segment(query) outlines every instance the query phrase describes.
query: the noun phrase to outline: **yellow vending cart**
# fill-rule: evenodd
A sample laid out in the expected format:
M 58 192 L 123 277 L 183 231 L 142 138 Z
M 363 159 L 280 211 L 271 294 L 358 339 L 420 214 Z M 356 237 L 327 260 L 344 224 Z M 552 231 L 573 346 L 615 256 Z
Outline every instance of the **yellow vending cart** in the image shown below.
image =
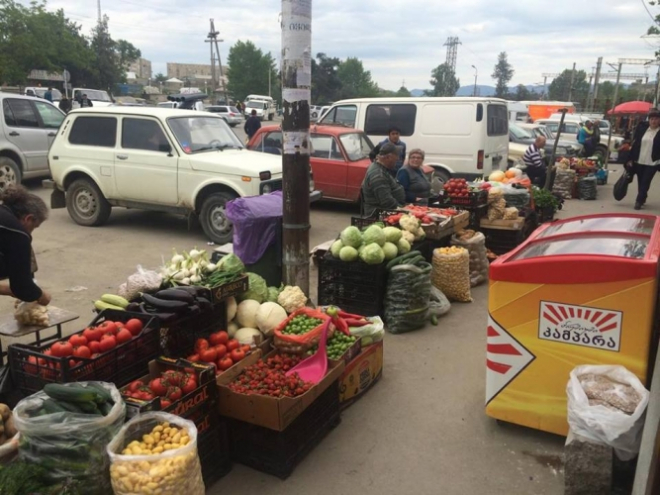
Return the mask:
M 566 388 L 570 371 L 580 364 L 618 364 L 626 367 L 646 383 L 651 355 L 655 354 L 657 343 L 655 315 L 658 292 L 658 256 L 660 248 L 660 217 L 644 215 L 623 215 L 606 214 L 571 218 L 540 227 L 519 247 L 497 259 L 490 266 L 489 311 L 487 334 L 487 381 L 486 413 L 493 418 L 562 435 L 567 435 Z

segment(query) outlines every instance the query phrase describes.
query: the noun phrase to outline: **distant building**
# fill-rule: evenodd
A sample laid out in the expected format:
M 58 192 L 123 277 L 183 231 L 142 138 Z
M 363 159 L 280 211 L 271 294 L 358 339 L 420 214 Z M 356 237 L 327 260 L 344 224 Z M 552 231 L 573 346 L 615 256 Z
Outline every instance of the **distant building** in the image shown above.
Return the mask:
M 128 72 L 134 72 L 136 79 L 145 79 L 147 80 L 152 78 L 152 68 L 151 61 L 147 60 L 143 58 L 139 58 L 128 66 Z
M 194 86 L 204 87 L 212 85 L 212 69 L 210 64 L 195 64 L 173 63 L 167 63 L 167 78 L 176 78 L 183 81 L 185 86 Z M 216 81 L 220 81 L 219 67 L 216 65 Z M 226 85 L 226 67 L 223 65 L 223 81 Z M 218 82 L 218 86 L 222 87 L 222 82 Z

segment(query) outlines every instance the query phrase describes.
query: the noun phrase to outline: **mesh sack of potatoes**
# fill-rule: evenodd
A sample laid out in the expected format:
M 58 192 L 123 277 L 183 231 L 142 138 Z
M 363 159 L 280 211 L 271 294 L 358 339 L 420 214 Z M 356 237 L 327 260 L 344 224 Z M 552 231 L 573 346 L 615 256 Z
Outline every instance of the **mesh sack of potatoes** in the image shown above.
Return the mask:
M 464 230 L 459 233 L 453 235 L 450 242 L 452 246 L 462 247 L 468 250 L 469 254 L 470 286 L 474 287 L 488 280 L 489 270 L 489 262 L 487 256 L 486 240 L 483 233 L 472 230 Z
M 438 248 L 433 251 L 432 267 L 433 266 L 431 278 L 433 285 L 442 291 L 450 301 L 463 302 L 472 302 L 470 288 L 471 284 L 470 279 L 470 258 L 468 250 L 462 247 L 454 246 L 443 248 Z
M 575 182 L 576 176 L 576 172 L 573 170 L 565 170 L 557 169 L 555 177 L 552 192 L 560 195 L 564 199 L 572 199 L 573 187 Z
M 503 197 L 501 197 L 489 204 L 487 216 L 489 220 L 496 220 L 504 218 L 504 213 L 506 209 L 506 202 Z
M 193 422 L 171 414 L 159 412 L 138 415 L 124 425 L 106 448 L 110 457 L 110 474 L 114 495 L 152 495 L 157 493 L 168 494 L 204 495 L 205 491 L 197 449 L 197 429 Z

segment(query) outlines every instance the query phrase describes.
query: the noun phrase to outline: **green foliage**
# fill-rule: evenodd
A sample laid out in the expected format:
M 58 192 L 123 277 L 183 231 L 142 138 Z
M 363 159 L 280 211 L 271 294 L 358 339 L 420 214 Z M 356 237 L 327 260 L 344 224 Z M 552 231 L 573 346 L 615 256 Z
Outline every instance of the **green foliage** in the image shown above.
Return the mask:
M 410 91 L 404 86 L 403 86 L 396 92 L 395 96 L 398 97 L 410 97 L 411 95 Z
M 271 83 L 271 94 L 275 100 L 281 99 L 281 90 L 274 60 L 270 53 L 265 54 L 250 41 L 238 41 L 230 48 L 227 60 L 227 67 L 225 75 L 228 79 L 227 90 L 236 101 L 242 101 L 250 94 L 269 95 L 269 71 Z
M 318 53 L 316 59 L 312 59 L 312 84 L 311 95 L 312 101 L 316 104 L 328 104 L 340 99 L 340 94 L 342 83 L 337 74 L 338 69 L 341 62 L 337 57 L 328 57 L 323 53 Z
M 495 97 L 504 98 L 508 95 L 508 84 L 512 78 L 515 72 L 508 61 L 506 52 L 501 52 L 498 56 L 498 61 L 494 68 L 494 71 L 491 77 L 496 81 Z
M 525 85 L 519 84 L 516 88 L 515 92 L 513 95 L 513 99 L 516 101 L 524 101 L 536 99 L 535 94 L 527 89 Z
M 572 69 L 565 69 L 558 77 L 553 80 L 549 87 L 549 100 L 569 101 L 569 94 L 572 101 L 581 101 L 587 98 L 589 91 L 589 81 L 588 83 L 586 72 L 582 70 L 576 70 L 573 80 L 573 85 L 571 91 L 571 85 Z
M 443 63 L 432 70 L 430 83 L 433 87 L 433 89 L 425 92 L 426 96 L 447 97 L 455 96 L 456 93 L 460 87 L 460 81 L 456 78 L 455 74 L 447 64 Z
M 161 73 L 156 73 L 153 79 L 153 80 L 159 83 L 163 83 L 167 80 L 167 76 Z
M 340 99 L 363 97 L 376 97 L 380 93 L 377 84 L 372 80 L 370 71 L 365 70 L 361 61 L 358 58 L 350 57 L 340 63 L 337 70 L 337 76 L 341 84 Z

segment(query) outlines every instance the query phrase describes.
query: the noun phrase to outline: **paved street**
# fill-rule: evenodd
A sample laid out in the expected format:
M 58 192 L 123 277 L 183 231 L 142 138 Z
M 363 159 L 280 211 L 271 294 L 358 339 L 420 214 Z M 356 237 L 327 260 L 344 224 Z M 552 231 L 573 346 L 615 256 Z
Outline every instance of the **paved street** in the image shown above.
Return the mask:
M 403 335 L 387 335 L 385 341 L 385 365 L 382 382 L 344 413 L 342 423 L 302 462 L 288 480 L 282 481 L 236 464 L 228 476 L 208 490 L 208 494 L 275 495 L 313 493 L 323 495 L 358 493 L 366 495 L 398 494 L 489 495 L 558 495 L 564 492 L 560 458 L 565 439 L 510 425 L 499 425 L 484 414 L 485 380 L 484 356 L 486 343 L 487 285 L 473 289 L 473 304 L 455 304 L 438 326 Z M 162 213 L 115 209 L 107 225 L 96 229 L 76 226 L 64 209 L 52 211 L 50 219 L 34 233 L 34 245 L 40 269 L 36 278 L 53 296 L 53 304 L 79 313 L 82 318 L 65 326 L 67 333 L 78 330 L 92 319 L 91 302 L 104 292 L 113 292 L 139 264 L 146 268 L 157 268 L 173 249 L 210 248 L 199 226 L 189 228 L 185 219 Z M 334 237 L 358 212 L 348 205 L 318 204 L 312 209 L 311 247 Z M 561 217 L 600 212 L 631 212 L 636 185 L 631 186 L 631 195 L 619 204 L 612 199 L 612 186 L 619 175 L 615 172 L 607 186 L 598 187 L 599 199 L 591 202 L 567 201 Z M 655 179 L 646 213 L 660 214 L 660 180 Z M 49 193 L 36 180 L 27 184 L 30 189 L 48 201 Z M 5 315 L 11 309 L 11 301 L 5 297 L 0 304 Z

